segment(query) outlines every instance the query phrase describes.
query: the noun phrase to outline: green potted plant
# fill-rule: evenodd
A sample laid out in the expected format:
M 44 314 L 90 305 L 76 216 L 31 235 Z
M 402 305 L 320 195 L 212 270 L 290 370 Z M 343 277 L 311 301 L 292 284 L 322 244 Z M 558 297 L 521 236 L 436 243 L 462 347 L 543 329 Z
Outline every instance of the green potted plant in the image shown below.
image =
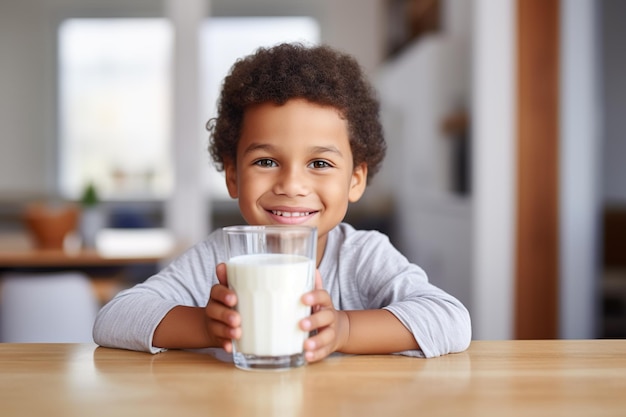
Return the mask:
M 85 188 L 81 197 L 81 201 L 82 207 L 93 207 L 99 204 L 100 200 L 99 201 L 99 196 L 95 186 L 91 181 Z
M 94 183 L 90 182 L 84 189 L 80 199 L 81 208 L 80 231 L 83 246 L 87 248 L 96 248 L 96 238 L 99 231 L 106 226 L 105 214 L 102 208 L 100 198 L 96 187 Z

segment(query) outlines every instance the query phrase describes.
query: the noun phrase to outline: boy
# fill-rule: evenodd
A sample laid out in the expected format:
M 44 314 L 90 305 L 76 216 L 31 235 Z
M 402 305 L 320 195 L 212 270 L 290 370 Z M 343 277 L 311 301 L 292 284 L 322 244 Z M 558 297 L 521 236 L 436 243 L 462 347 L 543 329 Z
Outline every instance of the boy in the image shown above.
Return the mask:
M 237 199 L 244 219 L 250 224 L 301 224 L 318 227 L 318 241 L 316 289 L 302 297 L 303 303 L 313 307 L 314 314 L 299 323 L 303 331 L 316 331 L 305 342 L 305 356 L 308 362 L 319 361 L 335 351 L 347 353 L 402 353 L 406 355 L 430 357 L 465 350 L 470 343 L 471 331 L 469 313 L 458 300 L 429 283 L 424 272 L 417 266 L 408 262 L 390 243 L 387 237 L 375 231 L 357 231 L 343 222 L 349 202 L 357 202 L 365 190 L 367 182 L 378 170 L 385 153 L 378 102 L 355 60 L 330 48 L 283 44 L 256 53 L 236 63 L 224 82 L 217 117 L 208 124 L 211 136 L 210 152 L 219 170 L 223 170 L 230 196 Z M 227 286 L 221 233 L 217 231 L 189 250 L 164 270 L 143 283 L 120 293 L 100 311 L 94 327 L 94 341 L 103 346 L 158 352 L 168 348 L 220 347 L 232 352 L 231 340 L 241 337 L 240 316 L 235 310 L 236 296 Z

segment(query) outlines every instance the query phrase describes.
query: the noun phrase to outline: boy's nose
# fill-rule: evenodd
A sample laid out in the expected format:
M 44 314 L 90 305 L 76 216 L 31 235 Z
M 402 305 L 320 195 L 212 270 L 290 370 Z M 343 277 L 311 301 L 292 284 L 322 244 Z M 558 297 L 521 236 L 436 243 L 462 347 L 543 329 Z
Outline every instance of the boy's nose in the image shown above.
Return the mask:
M 302 195 L 307 195 L 309 187 L 306 183 L 305 175 L 297 169 L 291 168 L 284 168 L 280 173 L 274 186 L 274 192 L 280 195 L 284 195 L 291 197 Z

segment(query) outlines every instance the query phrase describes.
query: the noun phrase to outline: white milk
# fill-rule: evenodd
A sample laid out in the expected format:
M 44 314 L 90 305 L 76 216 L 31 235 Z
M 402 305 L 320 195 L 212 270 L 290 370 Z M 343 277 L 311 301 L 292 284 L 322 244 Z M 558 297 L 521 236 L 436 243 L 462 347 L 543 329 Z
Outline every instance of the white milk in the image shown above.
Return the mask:
M 310 314 L 310 306 L 305 306 L 300 299 L 303 294 L 313 289 L 314 264 L 312 260 L 303 256 L 276 254 L 255 254 L 232 257 L 227 263 L 228 285 L 236 292 L 238 299 L 237 310 L 241 316 L 242 337 L 236 343 L 237 352 L 262 356 L 277 356 L 297 354 L 303 352 L 303 344 L 309 333 L 301 330 L 298 325 L 299 321 Z

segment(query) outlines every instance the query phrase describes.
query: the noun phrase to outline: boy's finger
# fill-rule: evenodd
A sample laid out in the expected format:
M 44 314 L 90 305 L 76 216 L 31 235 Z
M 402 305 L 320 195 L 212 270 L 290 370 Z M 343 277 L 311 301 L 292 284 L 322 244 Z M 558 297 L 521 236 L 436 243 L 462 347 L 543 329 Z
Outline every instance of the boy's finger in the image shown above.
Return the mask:
M 234 307 L 237 302 L 237 298 L 235 293 L 223 285 L 217 284 L 212 287 L 211 293 L 211 299 L 218 301 L 229 307 Z
M 216 269 L 216 273 L 218 280 L 222 285 L 227 286 L 228 286 L 227 277 L 227 272 L 225 263 L 221 263 L 217 265 Z
M 301 320 L 300 325 L 303 330 L 307 331 L 311 331 L 326 327 L 332 325 L 335 317 L 332 311 L 328 310 L 321 310 L 306 318 Z
M 332 307 L 332 301 L 327 291 L 317 289 L 303 295 L 301 299 L 303 304 L 311 306 L 318 306 L 324 308 L 328 308 Z
M 306 340 L 304 345 L 305 351 L 305 357 L 308 362 L 315 362 L 323 359 L 332 353 L 330 345 L 331 339 L 328 338 L 333 336 L 327 330 L 322 332 L 318 333 L 318 335 L 313 337 Z

